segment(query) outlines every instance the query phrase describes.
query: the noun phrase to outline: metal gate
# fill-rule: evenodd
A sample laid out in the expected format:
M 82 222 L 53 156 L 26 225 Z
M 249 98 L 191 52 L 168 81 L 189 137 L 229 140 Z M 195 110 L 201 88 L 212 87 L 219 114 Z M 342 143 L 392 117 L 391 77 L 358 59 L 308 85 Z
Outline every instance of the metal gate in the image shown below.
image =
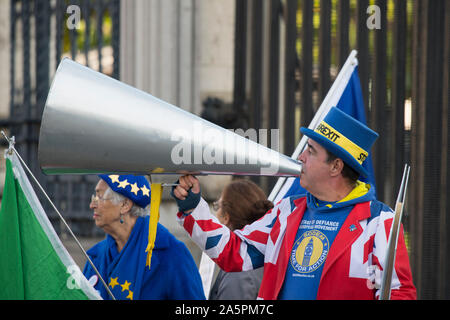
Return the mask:
M 1 120 L 0 125 L 7 129 L 9 135 L 16 137 L 16 148 L 57 206 L 65 215 L 74 232 L 82 237 L 103 234 L 89 222 L 91 215 L 89 208 L 90 196 L 97 180 L 96 176 L 44 176 L 38 167 L 37 152 L 40 123 L 51 80 L 60 60 L 65 56 L 119 79 L 119 48 L 120 0 L 69 0 L 10 0 L 10 7 L 10 81 L 11 85 L 10 100 L 10 119 Z M 62 230 L 54 212 L 44 198 L 40 199 L 58 233 Z
M 372 151 L 378 198 L 392 207 L 399 187 L 404 162 L 411 163 L 412 172 L 403 222 L 407 233 L 411 264 L 419 299 L 450 298 L 450 247 L 447 236 L 450 232 L 449 198 L 449 76 L 450 2 L 443 0 L 288 0 L 280 1 L 236 0 L 235 71 L 234 107 L 237 113 L 246 112 L 249 116 L 249 127 L 282 128 L 282 151 L 290 156 L 299 140 L 299 127 L 308 125 L 352 48 L 358 50 L 359 72 L 369 126 L 381 134 Z M 270 191 L 273 181 L 266 181 L 266 190 Z M 284 117 L 280 117 L 280 109 L 284 111 Z
M 442 0 L 236 0 L 234 96 L 233 107 L 236 114 L 246 116 L 247 126 L 254 128 L 282 128 L 283 152 L 290 155 L 299 139 L 298 127 L 309 123 L 351 49 L 358 49 L 359 73 L 370 127 L 382 134 L 373 151 L 378 197 L 392 207 L 404 162 L 410 162 L 412 170 L 404 220 L 414 279 L 421 299 L 450 299 L 450 261 L 449 181 L 449 77 L 450 1 Z M 59 208 L 65 213 L 75 233 L 84 236 L 92 236 L 101 231 L 90 224 L 89 197 L 97 180 L 96 176 L 42 176 L 36 160 L 40 121 L 51 78 L 62 56 L 65 55 L 119 79 L 119 50 L 120 0 L 10 0 L 11 83 L 9 119 L 0 122 L 16 139 L 17 148 Z M 69 29 L 67 22 L 72 19 L 73 11 L 66 12 L 72 4 L 80 9 L 80 26 Z M 378 11 L 380 28 L 370 29 L 366 21 Z M 268 191 L 273 182 L 262 179 Z M 368 11 L 369 6 L 376 6 L 375 11 Z M 49 216 L 53 218 L 52 210 L 48 209 Z

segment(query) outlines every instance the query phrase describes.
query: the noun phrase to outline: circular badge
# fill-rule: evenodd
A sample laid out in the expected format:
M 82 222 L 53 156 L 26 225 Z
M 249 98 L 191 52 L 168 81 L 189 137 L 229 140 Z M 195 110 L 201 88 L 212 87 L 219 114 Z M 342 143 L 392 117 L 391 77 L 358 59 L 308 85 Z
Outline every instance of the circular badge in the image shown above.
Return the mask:
M 325 260 L 329 250 L 329 242 L 326 236 L 321 232 L 317 230 L 310 230 L 303 233 L 300 237 L 294 244 L 291 254 L 290 261 L 293 268 L 300 273 L 309 273 L 315 271 L 322 265 Z
M 96 285 L 98 281 L 98 276 L 96 275 L 94 275 L 90 277 L 89 280 L 88 280 L 91 285 L 94 286 Z

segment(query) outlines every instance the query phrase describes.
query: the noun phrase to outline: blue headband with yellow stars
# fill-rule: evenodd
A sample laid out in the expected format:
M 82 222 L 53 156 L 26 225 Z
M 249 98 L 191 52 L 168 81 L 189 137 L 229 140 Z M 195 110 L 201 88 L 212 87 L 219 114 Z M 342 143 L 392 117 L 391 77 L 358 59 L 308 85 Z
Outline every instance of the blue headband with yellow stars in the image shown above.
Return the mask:
M 106 182 L 112 190 L 120 194 L 133 201 L 134 203 L 143 208 L 150 204 L 151 195 L 151 191 L 150 186 L 148 180 L 144 176 L 124 175 L 110 175 L 102 174 L 98 176 Z

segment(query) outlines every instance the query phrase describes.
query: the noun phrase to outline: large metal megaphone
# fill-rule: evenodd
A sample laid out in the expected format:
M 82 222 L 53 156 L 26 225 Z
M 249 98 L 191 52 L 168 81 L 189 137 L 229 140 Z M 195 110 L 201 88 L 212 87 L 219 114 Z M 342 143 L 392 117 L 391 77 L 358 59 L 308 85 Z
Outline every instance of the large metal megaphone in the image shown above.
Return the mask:
M 61 61 L 54 77 L 46 102 L 40 130 L 38 157 L 41 168 L 45 174 L 88 174 L 111 173 L 148 174 L 160 173 L 165 174 L 216 174 L 284 176 L 297 176 L 302 168 L 298 162 L 237 133 L 220 127 L 144 92 L 66 58 Z

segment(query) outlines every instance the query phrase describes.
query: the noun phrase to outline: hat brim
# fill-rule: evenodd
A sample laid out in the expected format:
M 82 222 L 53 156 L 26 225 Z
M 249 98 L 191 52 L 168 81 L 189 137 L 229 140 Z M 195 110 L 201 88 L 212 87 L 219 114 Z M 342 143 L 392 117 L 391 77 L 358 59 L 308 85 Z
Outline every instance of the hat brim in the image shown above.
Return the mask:
M 332 142 L 328 139 L 312 130 L 304 127 L 300 127 L 300 132 L 305 135 L 312 139 L 318 143 L 330 152 L 336 156 L 340 158 L 348 165 L 364 177 L 368 178 L 368 173 L 366 169 L 352 156 L 346 150 Z

